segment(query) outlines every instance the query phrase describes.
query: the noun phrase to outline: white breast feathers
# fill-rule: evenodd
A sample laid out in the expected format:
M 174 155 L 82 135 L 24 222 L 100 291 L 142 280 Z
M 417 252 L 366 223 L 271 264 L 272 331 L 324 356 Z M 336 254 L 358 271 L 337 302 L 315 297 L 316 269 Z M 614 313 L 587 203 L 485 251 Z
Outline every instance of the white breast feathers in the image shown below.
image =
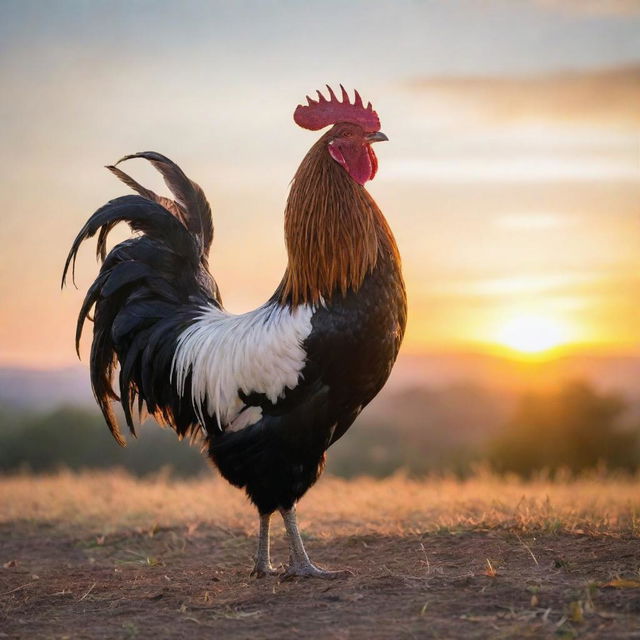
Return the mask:
M 222 428 L 230 426 L 233 431 L 253 423 L 238 416 L 245 407 L 238 392 L 263 394 L 273 403 L 283 396 L 287 388 L 295 388 L 306 359 L 303 343 L 310 333 L 313 308 L 305 305 L 291 309 L 270 303 L 249 313 L 234 315 L 212 306 L 204 308 L 202 314 L 179 336 L 171 373 L 176 376 L 177 392 L 183 396 L 187 379 L 191 372 L 191 392 L 194 409 L 201 423 L 205 424 L 205 415 L 216 416 Z M 261 413 L 251 412 L 256 422 Z

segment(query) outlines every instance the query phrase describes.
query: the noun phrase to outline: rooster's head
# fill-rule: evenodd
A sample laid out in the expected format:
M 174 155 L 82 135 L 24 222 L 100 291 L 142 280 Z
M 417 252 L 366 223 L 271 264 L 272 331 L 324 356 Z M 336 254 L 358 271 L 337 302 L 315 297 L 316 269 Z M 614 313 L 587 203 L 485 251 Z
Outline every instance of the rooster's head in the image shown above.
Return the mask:
M 325 98 L 321 92 L 317 90 L 318 100 L 313 100 L 307 96 L 308 105 L 298 105 L 294 113 L 294 120 L 301 127 L 312 130 L 318 130 L 330 125 L 334 125 L 324 137 L 327 142 L 327 150 L 331 157 L 345 169 L 354 181 L 362 185 L 375 176 L 378 164 L 376 156 L 371 146 L 374 142 L 389 140 L 380 130 L 380 123 L 377 113 L 372 109 L 371 102 L 365 107 L 359 94 L 355 90 L 355 98 L 352 104 L 345 89 L 340 85 L 342 92 L 342 101 L 338 100 L 332 89 L 328 85 L 329 99 Z

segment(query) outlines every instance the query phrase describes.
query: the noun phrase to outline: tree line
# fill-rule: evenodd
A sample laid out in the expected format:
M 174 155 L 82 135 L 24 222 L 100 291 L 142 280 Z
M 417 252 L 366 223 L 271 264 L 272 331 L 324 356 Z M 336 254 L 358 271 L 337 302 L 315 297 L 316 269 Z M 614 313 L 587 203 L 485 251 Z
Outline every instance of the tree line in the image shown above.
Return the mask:
M 624 400 L 616 394 L 599 392 L 587 383 L 575 382 L 546 393 L 529 393 L 502 405 L 487 392 L 472 386 L 440 391 L 417 389 L 372 407 L 328 453 L 328 472 L 345 477 L 364 475 L 382 477 L 401 470 L 417 476 L 435 472 L 451 472 L 465 476 L 477 463 L 487 463 L 498 473 L 512 472 L 526 477 L 543 469 L 553 474 L 560 470 L 576 473 L 599 467 L 611 470 L 636 471 L 640 466 L 640 425 L 631 420 Z M 149 422 L 139 427 L 140 436 L 123 449 L 114 442 L 97 410 L 66 406 L 39 413 L 0 408 L 0 473 L 14 473 L 22 470 L 38 473 L 51 472 L 64 468 L 75 470 L 120 467 L 140 476 L 166 469 L 179 476 L 198 475 L 207 468 L 206 458 L 200 453 L 201 443 L 178 442 L 174 433 Z

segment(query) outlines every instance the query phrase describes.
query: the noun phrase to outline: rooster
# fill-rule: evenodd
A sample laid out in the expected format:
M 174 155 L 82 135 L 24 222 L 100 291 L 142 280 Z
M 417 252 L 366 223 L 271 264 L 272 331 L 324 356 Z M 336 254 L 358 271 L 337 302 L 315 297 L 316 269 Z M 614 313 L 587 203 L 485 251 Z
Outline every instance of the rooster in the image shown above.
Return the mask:
M 365 107 L 357 90 L 352 103 L 343 86 L 340 100 L 331 89 L 295 109 L 293 118 L 300 127 L 314 131 L 330 127 L 309 150 L 294 176 L 285 209 L 285 232 L 288 262 L 283 278 L 272 297 L 256 310 L 235 316 L 224 309 L 218 287 L 207 266 L 213 232 L 210 207 L 201 188 L 167 157 L 155 152 L 136 153 L 107 168 L 136 193 L 111 200 L 91 216 L 74 241 L 64 268 L 62 286 L 84 240 L 97 234 L 97 253 L 103 263 L 81 306 L 76 331 L 77 352 L 84 323 L 93 307 L 93 336 L 90 358 L 90 374 L 93 391 L 110 431 L 119 444 L 125 445 L 112 404 L 119 399 L 128 428 L 135 437 L 134 414 L 146 411 L 181 436 L 202 437 L 209 456 L 224 478 L 245 491 L 261 517 L 253 576 L 276 574 L 270 559 L 269 528 L 273 512 L 282 514 L 289 545 L 289 559 L 283 577 L 337 578 L 351 572 L 326 570 L 311 563 L 298 529 L 295 505 L 322 473 L 328 447 L 337 441 L 385 384 L 398 353 L 406 323 L 406 298 L 397 246 L 383 214 L 363 185 L 375 176 L 378 164 L 371 144 L 387 140 L 371 102 Z M 164 198 L 139 184 L 115 165 L 133 158 L 146 158 L 161 174 L 175 199 Z M 137 234 L 106 252 L 107 235 L 122 220 Z M 118 394 L 113 389 L 113 378 L 118 377 Z

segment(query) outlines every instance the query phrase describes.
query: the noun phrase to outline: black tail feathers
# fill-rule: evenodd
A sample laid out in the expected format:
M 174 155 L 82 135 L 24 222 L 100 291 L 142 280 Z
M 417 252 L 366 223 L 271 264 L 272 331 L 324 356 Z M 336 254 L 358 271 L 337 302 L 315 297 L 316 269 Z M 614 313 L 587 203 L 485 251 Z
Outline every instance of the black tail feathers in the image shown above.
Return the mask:
M 120 179 L 140 195 L 161 205 L 177 217 L 198 241 L 202 256 L 208 254 L 213 237 L 213 229 L 210 206 L 201 188 L 184 174 L 180 167 L 164 156 L 155 152 L 140 152 L 135 154 L 124 156 L 115 165 L 106 167 Z M 143 158 L 149 160 L 154 167 L 161 173 L 168 187 L 175 197 L 175 201 L 159 196 L 152 191 L 143 187 L 116 166 L 122 162 L 134 158 Z
M 98 234 L 96 253 L 103 260 L 100 273 L 88 291 L 80 310 L 76 331 L 76 347 L 78 351 L 83 325 L 93 307 L 94 326 L 90 362 L 92 389 L 111 432 L 120 445 L 124 443 L 112 405 L 113 400 L 120 400 L 129 429 L 135 435 L 132 409 L 137 398 L 139 412 L 144 407 L 160 421 L 170 425 L 182 436 L 197 429 L 197 421 L 189 402 L 182 403 L 171 382 L 171 367 L 178 336 L 206 304 L 221 305 L 218 289 L 207 268 L 207 256 L 213 235 L 210 207 L 200 187 L 187 178 L 180 168 L 162 155 L 152 152 L 143 152 L 122 158 L 146 158 L 160 171 L 175 197 L 175 201 L 162 197 L 143 187 L 115 166 L 107 167 L 124 182 L 140 194 L 121 197 L 108 202 L 91 216 L 74 241 L 66 261 L 62 278 L 63 287 L 70 268 L 73 277 L 78 250 L 84 240 Z M 120 243 L 107 253 L 106 243 L 109 231 L 120 222 L 125 222 L 140 235 Z M 119 364 L 119 397 L 113 390 L 112 379 Z

